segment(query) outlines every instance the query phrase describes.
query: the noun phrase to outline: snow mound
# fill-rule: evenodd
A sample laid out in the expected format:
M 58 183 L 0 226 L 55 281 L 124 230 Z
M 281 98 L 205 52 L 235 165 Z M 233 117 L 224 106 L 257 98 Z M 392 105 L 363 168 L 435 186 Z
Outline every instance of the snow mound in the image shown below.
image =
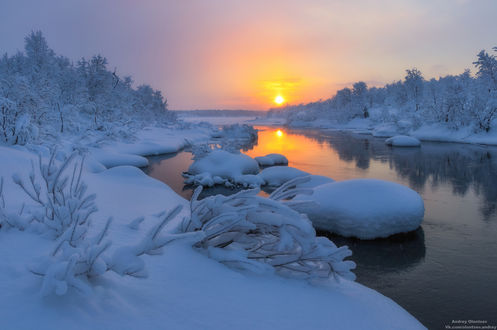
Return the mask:
M 409 136 L 402 135 L 398 135 L 387 139 L 385 141 L 386 144 L 391 146 L 400 147 L 418 147 L 422 144 L 421 143 L 417 138 Z
M 141 156 L 135 154 L 123 153 L 116 152 L 106 149 L 102 149 L 92 148 L 90 150 L 90 154 L 94 160 L 98 161 L 102 164 L 107 168 L 127 165 L 139 167 L 143 167 L 148 165 L 148 160 Z
M 372 239 L 389 236 L 395 234 L 414 230 L 420 226 L 424 215 L 424 204 L 420 195 L 409 188 L 392 182 L 373 179 L 355 179 L 321 185 L 315 188 L 311 196 L 298 195 L 294 199 L 301 200 L 311 200 L 320 206 L 301 206 L 298 211 L 306 213 L 316 228 L 330 231 L 346 237 L 352 236 L 362 239 Z
M 396 125 L 392 124 L 383 124 L 378 126 L 378 127 L 374 129 L 372 135 L 376 137 L 384 137 L 386 138 L 394 136 L 398 134 L 398 128 Z
M 288 163 L 288 159 L 283 155 L 275 153 L 272 153 L 262 157 L 256 157 L 254 158 L 258 163 L 261 166 L 266 166 L 283 165 L 287 165 Z
M 296 168 L 284 166 L 274 166 L 265 169 L 260 172 L 259 177 L 264 181 L 264 185 L 273 186 L 280 186 L 286 182 L 290 180 L 295 178 L 309 175 L 309 173 L 300 170 Z
M 194 163 L 189 167 L 188 172 L 183 175 L 186 177 L 185 183 L 190 184 L 196 184 L 204 186 L 212 186 L 216 184 L 225 184 L 228 186 L 235 184 L 239 184 L 249 186 L 258 186 L 263 182 L 255 176 L 259 171 L 259 167 L 256 161 L 250 157 L 241 153 L 237 154 L 232 153 L 222 150 L 214 150 L 203 157 L 194 161 Z

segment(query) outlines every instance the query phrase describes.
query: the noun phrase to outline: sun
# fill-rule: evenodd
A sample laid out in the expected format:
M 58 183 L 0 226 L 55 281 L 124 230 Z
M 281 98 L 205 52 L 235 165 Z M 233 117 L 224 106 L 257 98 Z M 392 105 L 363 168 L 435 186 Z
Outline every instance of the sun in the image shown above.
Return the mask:
M 285 99 L 280 95 L 279 95 L 275 97 L 274 102 L 279 105 L 283 104 L 285 101 Z
M 278 137 L 282 137 L 283 136 L 283 132 L 281 130 L 277 130 L 276 133 L 276 134 Z

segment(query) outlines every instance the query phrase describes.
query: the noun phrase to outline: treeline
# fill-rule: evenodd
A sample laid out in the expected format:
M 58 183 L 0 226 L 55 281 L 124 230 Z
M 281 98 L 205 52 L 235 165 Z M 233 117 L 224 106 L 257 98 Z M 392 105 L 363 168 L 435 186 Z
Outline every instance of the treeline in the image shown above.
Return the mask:
M 331 98 L 306 104 L 292 105 L 270 110 L 269 116 L 285 116 L 289 125 L 326 119 L 339 123 L 344 123 L 356 118 L 370 118 L 375 122 L 397 122 L 401 120 L 410 124 L 415 128 L 427 123 L 441 123 L 452 129 L 456 129 L 466 126 L 472 126 L 475 131 L 488 131 L 496 126 L 497 110 L 497 57 L 482 50 L 477 56 L 477 60 L 473 63 L 478 71 L 474 76 L 467 70 L 456 76 L 450 75 L 437 79 L 425 80 L 421 72 L 415 68 L 406 71 L 406 75 L 403 81 L 398 81 L 381 88 L 373 87 L 369 88 L 364 82 L 356 82 L 352 88 L 345 88 L 339 91 Z
M 35 31 L 25 38 L 24 52 L 19 52 L 11 56 L 5 54 L 0 60 L 0 143 L 15 144 L 23 144 L 40 136 L 58 136 L 64 133 L 74 134 L 92 130 L 103 131 L 108 134 L 126 134 L 126 129 L 156 122 L 170 122 L 175 120 L 175 114 L 167 110 L 167 101 L 160 92 L 147 85 L 141 85 L 134 89 L 132 77 L 120 77 L 115 70 L 109 70 L 106 58 L 98 54 L 90 59 L 83 58 L 74 65 L 68 58 L 56 55 L 49 47 L 41 31 Z

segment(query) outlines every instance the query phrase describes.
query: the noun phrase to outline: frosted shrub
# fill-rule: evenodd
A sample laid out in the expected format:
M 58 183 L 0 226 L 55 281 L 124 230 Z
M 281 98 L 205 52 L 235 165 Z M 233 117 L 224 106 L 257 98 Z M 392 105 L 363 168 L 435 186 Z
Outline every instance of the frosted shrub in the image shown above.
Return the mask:
M 71 238 L 76 240 L 80 237 L 84 236 L 91 214 L 97 211 L 94 201 L 95 194 L 86 195 L 87 187 L 82 180 L 82 174 L 84 159 L 75 152 L 61 162 L 56 161 L 57 150 L 53 149 L 47 163 L 43 162 L 40 155 L 38 159 L 38 169 L 33 164 L 27 184 L 18 174 L 13 175 L 12 180 L 25 192 L 26 196 L 41 207 L 41 211 L 33 213 L 30 221 L 38 224 L 39 230 L 54 238 L 58 238 L 65 234 L 69 229 L 77 235 Z
M 52 150 L 48 161 L 44 162 L 39 157 L 37 170 L 33 164 L 27 183 L 17 175 L 13 175 L 13 180 L 38 207 L 34 207 L 24 215 L 22 209 L 18 215 L 6 214 L 3 192 L 3 178 L 0 178 L 0 226 L 4 225 L 22 230 L 29 228 L 55 240 L 55 245 L 49 255 L 30 268 L 31 272 L 43 278 L 41 291 L 44 296 L 53 293 L 60 295 L 65 295 L 70 287 L 84 294 L 92 292 L 89 280 L 111 271 L 123 276 L 146 277 L 145 263 L 140 257 L 146 254 L 151 255 L 160 254 L 162 248 L 171 241 L 193 236 L 196 241 L 202 238 L 203 232 L 180 234 L 160 235 L 165 225 L 181 211 L 181 205 L 169 212 L 164 212 L 157 217 L 157 224 L 143 238 L 138 244 L 119 247 L 110 254 L 106 254 L 112 243 L 106 239 L 112 219 L 108 219 L 103 228 L 91 237 L 91 215 L 97 211 L 94 194 L 86 194 L 87 187 L 82 178 L 84 158 L 76 152 L 61 161 L 56 161 L 57 150 Z M 132 222 L 137 229 L 143 219 Z
M 203 231 L 204 237 L 193 246 L 205 251 L 210 257 L 230 267 L 258 272 L 273 271 L 284 276 L 311 279 L 323 279 L 343 277 L 354 280 L 356 276 L 350 271 L 355 267 L 355 263 L 344 259 L 352 254 L 347 246 L 338 247 L 325 237 L 316 237 L 315 231 L 307 217 L 293 210 L 280 201 L 301 192 L 291 189 L 292 183 L 274 191 L 269 199 L 257 195 L 258 189 L 246 190 L 230 196 L 217 195 L 197 201 L 202 188 L 198 187 L 191 199 L 191 216 L 182 223 L 182 231 L 187 232 Z
M 37 131 L 31 123 L 30 115 L 21 113 L 17 108 L 15 103 L 8 99 L 0 96 L 0 141 L 5 144 L 18 144 L 23 145 L 36 137 Z
M 158 217 L 158 223 L 143 238 L 138 244 L 119 247 L 110 255 L 106 254 L 112 244 L 106 237 L 113 219 L 109 218 L 102 230 L 93 237 L 89 238 L 85 235 L 83 239 L 77 242 L 73 242 L 69 233 L 60 237 L 57 241 L 56 246 L 48 257 L 42 259 L 38 264 L 31 267 L 31 273 L 43 277 L 42 287 L 41 291 L 44 296 L 53 293 L 59 295 L 65 295 L 70 287 L 84 294 L 89 294 L 92 290 L 90 280 L 111 271 L 123 276 L 130 276 L 140 278 L 147 277 L 145 262 L 141 257 L 146 254 L 151 255 L 161 254 L 161 249 L 167 244 L 175 240 L 187 238 L 193 238 L 196 242 L 204 236 L 202 232 L 178 234 L 160 235 L 165 225 L 179 213 L 182 207 L 178 206 L 173 210 Z

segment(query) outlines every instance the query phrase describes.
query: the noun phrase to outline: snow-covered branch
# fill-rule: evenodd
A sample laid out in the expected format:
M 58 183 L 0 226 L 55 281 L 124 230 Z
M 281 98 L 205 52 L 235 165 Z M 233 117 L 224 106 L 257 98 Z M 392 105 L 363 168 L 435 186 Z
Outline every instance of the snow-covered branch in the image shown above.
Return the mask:
M 193 246 L 205 251 L 212 258 L 231 267 L 259 272 L 272 270 L 281 275 L 309 279 L 337 277 L 341 276 L 350 279 L 356 279 L 351 271 L 355 266 L 354 262 L 343 259 L 351 255 L 351 251 L 345 246 L 338 248 L 328 238 L 316 237 L 315 231 L 307 217 L 291 209 L 279 200 L 296 193 L 290 190 L 291 184 L 274 193 L 271 199 L 258 196 L 259 189 L 246 190 L 230 196 L 217 195 L 197 201 L 202 187 L 197 188 L 191 200 L 191 217 L 182 222 L 182 231 L 187 232 L 203 231 L 205 237 Z

